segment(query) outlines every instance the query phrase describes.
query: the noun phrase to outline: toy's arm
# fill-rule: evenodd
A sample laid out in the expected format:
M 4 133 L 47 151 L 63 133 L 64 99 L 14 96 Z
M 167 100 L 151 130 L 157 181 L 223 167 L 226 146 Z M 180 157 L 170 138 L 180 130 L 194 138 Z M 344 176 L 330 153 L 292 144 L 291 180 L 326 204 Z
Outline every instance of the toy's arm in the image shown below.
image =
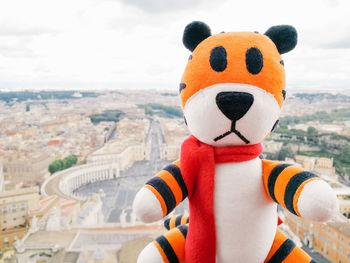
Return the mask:
M 142 221 L 147 223 L 157 221 L 161 219 L 171 212 L 178 204 L 186 198 L 188 194 L 187 189 L 180 170 L 180 163 L 179 160 L 166 167 L 154 177 L 148 181 L 136 195 L 133 205 L 133 208 L 137 215 Z
M 283 163 L 265 160 L 262 160 L 263 174 L 263 179 L 266 192 L 269 197 L 292 213 L 307 219 L 322 222 L 330 220 L 333 217 L 339 212 L 339 206 L 337 196 L 331 187 L 324 181 L 313 173 L 305 171 L 302 168 Z

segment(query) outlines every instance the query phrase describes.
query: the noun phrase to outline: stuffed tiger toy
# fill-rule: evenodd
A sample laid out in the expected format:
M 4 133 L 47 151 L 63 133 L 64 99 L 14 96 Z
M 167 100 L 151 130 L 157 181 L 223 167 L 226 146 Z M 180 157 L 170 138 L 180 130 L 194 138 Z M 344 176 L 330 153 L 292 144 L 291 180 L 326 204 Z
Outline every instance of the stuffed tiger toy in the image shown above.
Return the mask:
M 294 27 L 286 25 L 273 26 L 263 34 L 255 32 L 224 32 L 214 35 L 204 22 L 195 21 L 186 26 L 183 36 L 183 43 L 191 52 L 180 86 L 180 96 L 186 124 L 192 135 L 182 143 L 180 159 L 166 167 L 153 178 L 148 181 L 135 197 L 133 208 L 140 219 L 145 222 L 153 222 L 164 218 L 185 198 L 189 199 L 190 220 L 179 217 L 168 222 L 170 230 L 145 247 L 138 257 L 138 263 L 153 262 L 219 263 L 234 262 L 260 263 L 265 262 L 314 262 L 305 252 L 282 234 L 277 227 L 277 203 L 293 214 L 311 220 L 322 222 L 330 220 L 339 210 L 338 200 L 335 193 L 327 183 L 314 174 L 306 171 L 299 167 L 279 162 L 261 159 L 262 148 L 261 143 L 269 134 L 277 124 L 286 94 L 284 65 L 281 55 L 293 49 L 297 42 L 297 33 Z

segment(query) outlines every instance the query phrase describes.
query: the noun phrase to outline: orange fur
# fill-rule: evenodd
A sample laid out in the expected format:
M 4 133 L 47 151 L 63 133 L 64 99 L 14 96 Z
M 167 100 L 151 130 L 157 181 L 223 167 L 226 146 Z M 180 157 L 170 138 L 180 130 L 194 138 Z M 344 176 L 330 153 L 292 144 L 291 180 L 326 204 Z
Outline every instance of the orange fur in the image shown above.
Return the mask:
M 299 167 L 291 166 L 289 166 L 282 171 L 278 177 L 275 184 L 275 196 L 278 202 L 278 203 L 284 207 L 286 207 L 285 202 L 284 204 L 284 199 L 286 187 L 291 178 L 296 174 L 303 171 L 303 169 Z
M 166 255 L 163 250 L 160 246 L 156 241 L 153 241 L 153 243 L 156 247 L 161 255 L 163 259 L 164 263 L 169 263 L 169 261 Z
M 263 159 L 262 162 L 263 178 L 265 191 L 270 199 L 271 201 L 272 199 L 269 193 L 268 188 L 268 180 L 272 170 L 278 165 L 282 163 L 281 162 L 277 162 Z
M 164 200 L 162 196 L 153 186 L 149 185 L 145 185 L 144 187 L 150 190 L 156 197 L 160 203 L 163 214 L 163 216 L 164 218 L 167 214 L 167 208 Z
M 276 235 L 271 248 L 269 253 L 266 259 L 265 258 L 265 262 L 269 261 L 274 254 L 275 254 L 278 249 L 283 243 L 287 238 L 286 238 L 284 234 L 283 234 L 278 230 L 277 229 Z
M 180 95 L 183 109 L 187 101 L 192 95 L 205 88 L 220 83 L 236 83 L 254 85 L 274 95 L 275 98 L 281 108 L 283 101 L 282 91 L 285 86 L 285 79 L 284 68 L 280 63 L 281 57 L 274 43 L 267 36 L 259 34 L 247 32 L 241 32 L 237 33 L 228 33 L 215 35 L 208 38 L 203 41 L 197 46 L 192 55 L 192 59 L 188 63 L 182 78 L 182 83 L 186 84 L 186 88 L 182 90 Z M 264 59 L 264 65 L 260 73 L 255 75 L 248 72 L 246 66 L 246 60 L 245 56 L 247 49 L 252 47 L 258 47 L 262 54 Z M 222 72 L 216 72 L 211 68 L 209 60 L 211 50 L 218 46 L 222 46 L 226 49 L 227 55 L 227 68 Z
M 161 178 L 169 187 L 174 195 L 175 199 L 176 199 L 176 206 L 184 199 L 183 194 L 181 189 L 176 180 L 168 171 L 163 170 L 156 175 L 156 176 Z
M 164 237 L 168 240 L 176 255 L 179 260 L 179 262 L 183 262 L 184 261 L 185 243 L 185 238 L 179 229 L 175 228 L 171 229 L 171 230 L 164 234 Z

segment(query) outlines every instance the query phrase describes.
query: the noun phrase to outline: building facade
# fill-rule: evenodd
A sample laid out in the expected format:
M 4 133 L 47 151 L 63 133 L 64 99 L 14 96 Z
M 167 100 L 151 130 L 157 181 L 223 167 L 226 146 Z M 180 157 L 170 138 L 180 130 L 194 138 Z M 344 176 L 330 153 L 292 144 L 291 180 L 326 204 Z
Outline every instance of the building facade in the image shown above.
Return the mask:
M 34 214 L 39 211 L 39 187 L 32 187 L 30 188 L 25 188 L 16 190 L 6 191 L 0 192 L 0 248 L 13 247 L 13 243 L 24 236 L 30 223 L 30 221 L 33 215 Z
M 325 257 L 332 262 L 337 263 L 343 263 L 350 262 L 350 222 L 342 222 L 322 224 L 310 221 L 296 216 L 289 213 L 285 217 L 285 222 L 296 235 L 310 248 L 314 249 Z

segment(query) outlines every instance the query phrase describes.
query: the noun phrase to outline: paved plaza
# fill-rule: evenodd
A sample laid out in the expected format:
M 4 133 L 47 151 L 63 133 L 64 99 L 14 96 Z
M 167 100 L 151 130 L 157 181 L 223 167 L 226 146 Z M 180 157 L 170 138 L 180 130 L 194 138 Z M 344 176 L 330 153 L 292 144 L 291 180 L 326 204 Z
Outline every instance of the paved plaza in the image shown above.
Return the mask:
M 151 121 L 150 129 L 146 138 L 146 141 L 150 143 L 151 150 L 150 159 L 149 161 L 137 161 L 128 169 L 120 173 L 120 177 L 110 180 L 101 181 L 85 185 L 74 191 L 81 195 L 91 196 L 92 194 L 97 193 L 101 194 L 103 205 L 102 211 L 106 222 L 120 222 L 120 217 L 122 213 L 126 213 L 126 220 L 130 221 L 133 200 L 138 190 L 151 178 L 164 167 L 171 162 L 162 160 L 161 159 L 161 144 L 164 143 L 164 136 L 162 133 L 159 122 Z M 188 211 L 188 202 L 186 201 L 174 210 L 176 214 L 182 214 Z

